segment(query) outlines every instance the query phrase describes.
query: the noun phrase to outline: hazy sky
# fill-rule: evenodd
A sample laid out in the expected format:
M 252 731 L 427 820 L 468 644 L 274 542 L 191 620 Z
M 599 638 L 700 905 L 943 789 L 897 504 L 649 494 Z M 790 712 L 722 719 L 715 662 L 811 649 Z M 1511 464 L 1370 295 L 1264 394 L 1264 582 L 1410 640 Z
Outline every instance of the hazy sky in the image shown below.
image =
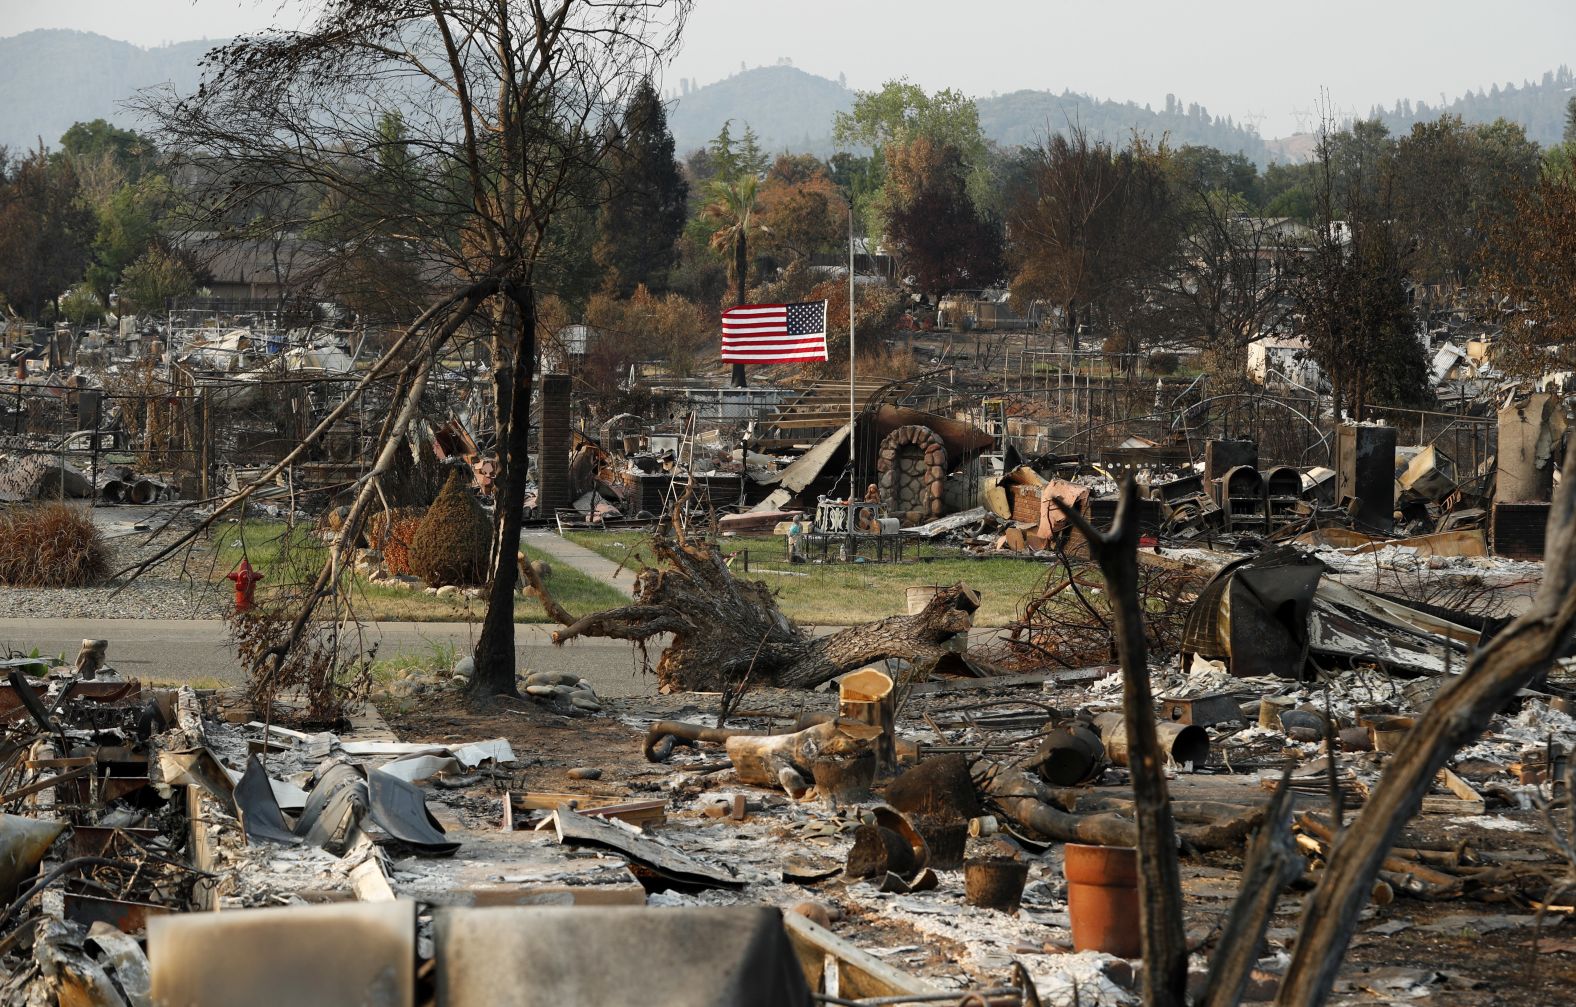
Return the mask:
M 1295 3 L 1238 0 L 1067 2 L 1059 0 L 811 0 L 697 0 L 684 45 L 665 74 L 664 89 L 676 90 L 681 76 L 706 84 L 739 70 L 789 58 L 800 68 L 833 78 L 843 72 L 853 88 L 872 88 L 902 74 L 930 89 L 952 86 L 978 96 L 1026 88 L 1073 91 L 1161 106 L 1168 91 L 1276 137 L 1315 124 L 1320 88 L 1327 87 L 1337 113 L 1366 113 L 1372 104 L 1404 97 L 1429 100 L 1538 76 L 1563 62 L 1576 62 L 1576 0 L 1317 0 Z M 146 46 L 257 29 L 277 18 L 298 22 L 305 0 L 0 0 L 0 34 L 53 26 L 88 30 Z

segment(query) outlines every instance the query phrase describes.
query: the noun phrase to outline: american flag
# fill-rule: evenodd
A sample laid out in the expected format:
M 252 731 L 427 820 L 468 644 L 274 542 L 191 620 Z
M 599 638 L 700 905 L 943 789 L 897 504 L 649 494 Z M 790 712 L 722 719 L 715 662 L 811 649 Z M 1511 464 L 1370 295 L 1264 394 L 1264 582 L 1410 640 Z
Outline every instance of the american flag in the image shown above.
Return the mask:
M 828 356 L 826 342 L 826 320 L 827 302 L 823 300 L 809 303 L 743 305 L 725 310 L 722 316 L 722 361 L 726 363 L 771 364 L 826 360 Z

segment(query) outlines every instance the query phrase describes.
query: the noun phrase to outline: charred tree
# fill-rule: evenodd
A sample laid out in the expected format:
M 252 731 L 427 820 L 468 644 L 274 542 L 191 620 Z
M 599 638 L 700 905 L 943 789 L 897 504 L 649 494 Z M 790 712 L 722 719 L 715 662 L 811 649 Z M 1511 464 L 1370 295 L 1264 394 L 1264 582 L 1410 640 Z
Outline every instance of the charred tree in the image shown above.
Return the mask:
M 515 680 L 515 656 L 514 595 L 517 583 L 517 557 L 528 473 L 529 423 L 533 363 L 535 359 L 536 303 L 533 288 L 528 284 L 509 290 L 510 310 L 504 311 L 505 335 L 494 342 L 496 412 L 500 433 L 497 458 L 502 477 L 495 490 L 494 531 L 492 547 L 492 576 L 488 586 L 488 604 L 474 653 L 475 669 L 468 691 L 473 699 L 484 701 L 495 695 L 517 695 Z
M 1124 681 L 1123 712 L 1126 725 L 1139 864 L 1138 891 L 1141 905 L 1140 928 L 1145 966 L 1144 1003 L 1150 1007 L 1179 1007 L 1186 1002 L 1187 952 L 1183 924 L 1176 834 L 1155 725 L 1142 612 L 1139 601 L 1137 488 L 1131 476 L 1124 483 L 1112 528 L 1104 533 L 1096 531 L 1078 510 L 1062 507 L 1069 520 L 1088 541 L 1089 549 L 1104 575 L 1111 598 L 1116 642 Z
M 335 249 L 317 275 L 297 277 L 304 296 L 316 281 L 341 286 L 331 269 L 350 261 L 385 278 L 388 304 L 435 303 L 329 417 L 344 415 L 374 375 L 391 376 L 402 345 L 423 355 L 399 374 L 394 408 L 382 426 L 375 453 L 380 462 L 356 485 L 357 499 L 333 555 L 300 607 L 289 637 L 269 651 L 276 663 L 284 661 L 324 599 L 335 600 L 335 624 L 349 620 L 349 549 L 419 411 L 427 373 L 452 343 L 482 335 L 481 319 L 492 316 L 490 352 L 499 466 L 491 583 L 470 698 L 479 701 L 514 692 L 513 610 L 532 374 L 536 365 L 536 297 L 574 281 L 556 260 L 576 216 L 610 195 L 601 181 L 618 133 L 609 126 L 679 38 L 691 0 L 522 0 L 507 4 L 476 0 L 391 4 L 375 0 L 329 0 L 298 30 L 270 29 L 234 40 L 204 57 L 202 86 L 192 95 L 155 91 L 142 102 L 172 154 L 171 175 L 187 179 L 191 228 L 230 232 L 240 220 L 248 233 L 293 234 L 309 219 Z M 392 266 L 420 262 L 417 278 Z M 263 480 L 223 504 L 232 509 Z

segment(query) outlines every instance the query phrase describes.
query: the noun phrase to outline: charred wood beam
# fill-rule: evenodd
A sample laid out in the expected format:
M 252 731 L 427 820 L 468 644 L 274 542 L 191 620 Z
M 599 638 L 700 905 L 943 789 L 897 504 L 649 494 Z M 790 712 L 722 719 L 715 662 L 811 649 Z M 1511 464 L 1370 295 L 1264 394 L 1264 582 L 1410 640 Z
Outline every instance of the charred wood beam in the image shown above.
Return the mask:
M 985 762 L 975 771 L 982 795 L 1009 818 L 1047 838 L 1059 841 L 1114 846 L 1137 847 L 1139 832 L 1131 815 L 1136 802 L 1121 798 L 1101 796 L 1081 798 L 1070 804 L 1067 790 L 1049 787 L 1022 769 Z M 1265 817 L 1266 805 L 1247 807 L 1213 802 L 1183 802 L 1182 811 L 1195 823 L 1178 829 L 1175 841 L 1182 850 L 1197 852 L 1238 848 Z

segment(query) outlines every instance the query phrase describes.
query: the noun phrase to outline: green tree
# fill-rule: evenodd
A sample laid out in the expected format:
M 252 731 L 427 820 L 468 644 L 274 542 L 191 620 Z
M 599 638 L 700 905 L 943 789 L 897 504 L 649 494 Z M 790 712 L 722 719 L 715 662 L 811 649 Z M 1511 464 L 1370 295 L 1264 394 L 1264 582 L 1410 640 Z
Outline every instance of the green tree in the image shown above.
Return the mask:
M 841 145 L 880 148 L 892 142 L 905 143 L 920 135 L 956 148 L 970 167 L 985 159 L 985 143 L 975 102 L 957 90 L 945 89 L 931 95 L 905 78 L 886 82 L 880 91 L 858 92 L 851 112 L 837 114 L 834 124 L 834 140 Z
M 1389 169 L 1393 145 L 1387 126 L 1377 119 L 1354 121 L 1347 129 L 1325 135 L 1321 140 L 1319 158 L 1320 172 L 1328 175 L 1328 185 L 1343 196 L 1331 205 L 1327 199 L 1318 207 L 1319 214 L 1331 210 L 1339 215 L 1360 207 L 1372 207 L 1390 200 L 1390 193 L 1382 191 L 1394 181 Z
M 1465 125 L 1458 116 L 1446 115 L 1429 122 L 1418 123 L 1393 146 L 1395 210 L 1399 224 L 1418 244 L 1410 269 L 1424 282 L 1470 283 L 1477 264 L 1483 235 L 1513 211 L 1510 192 L 1528 184 L 1539 174 L 1540 152 L 1519 126 L 1502 120 L 1486 125 Z
M 431 292 L 431 278 L 421 258 L 419 244 L 410 236 L 423 234 L 425 220 L 442 217 L 444 212 L 436 203 L 431 168 L 415 147 L 404 112 L 388 109 L 376 117 L 362 154 L 342 165 L 345 176 L 358 178 L 354 193 L 339 185 L 318 187 L 309 180 L 270 193 L 252 209 L 256 214 L 232 232 L 269 252 L 281 291 L 315 285 L 333 291 L 335 297 L 361 318 L 394 321 L 419 315 Z M 304 277 L 286 265 L 285 244 L 299 235 L 338 251 L 324 258 Z M 305 218 L 299 226 L 293 221 L 297 216 Z
M 749 233 L 755 225 L 753 220 L 759 183 L 755 175 L 742 173 L 731 180 L 714 179 L 708 186 L 709 201 L 703 209 L 702 216 L 712 227 L 710 246 L 713 251 L 731 255 L 731 276 L 735 289 L 734 305 L 746 304 L 749 257 L 748 252 Z M 735 363 L 732 372 L 733 384 L 739 388 L 746 384 L 744 365 Z
M 74 285 L 59 301 L 60 314 L 74 325 L 81 326 L 99 323 L 105 316 L 104 302 L 88 283 L 84 282 Z
M 1197 145 L 1185 145 L 1172 152 L 1168 169 L 1187 189 L 1227 193 L 1240 199 L 1245 205 L 1255 207 L 1262 203 L 1261 182 L 1256 164 L 1241 153 L 1226 153 L 1213 147 Z
M 1289 218 L 1303 224 L 1313 225 L 1317 217 L 1316 164 L 1310 163 L 1270 164 L 1264 172 L 1261 185 L 1261 207 L 1263 214 L 1270 217 Z
M 731 134 L 732 120 L 724 122 L 717 135 L 706 146 L 706 166 L 710 172 L 710 177 L 731 180 L 741 172 L 741 158 Z
M 80 200 L 77 176 L 69 158 L 52 158 L 42 147 L 19 162 L 0 161 L 0 297 L 28 318 L 39 319 L 47 306 L 84 274 L 94 225 L 93 212 Z
M 97 209 L 97 227 L 92 249 L 92 262 L 85 275 L 93 290 L 105 301 L 120 278 L 123 270 L 144 253 L 163 232 L 164 221 L 177 197 L 166 177 L 156 173 L 143 176 L 137 182 L 124 185 Z
M 101 119 L 90 122 L 77 122 L 61 136 L 61 148 L 57 156 L 70 160 L 78 176 L 83 198 L 98 212 L 124 186 L 136 183 L 157 168 L 159 156 L 157 148 L 151 139 L 133 131 L 118 128 Z
M 158 152 L 155 143 L 149 138 L 131 130 L 119 128 L 102 119 L 96 119 L 90 122 L 76 122 L 61 136 L 60 145 L 63 153 L 75 161 L 107 158 L 119 168 L 128 182 L 134 182 L 157 165 Z
M 123 272 L 120 294 L 123 310 L 128 313 L 157 314 L 164 312 L 173 299 L 188 296 L 195 290 L 195 280 L 192 270 L 182 258 L 161 246 L 152 246 Z
M 880 91 L 858 92 L 851 112 L 837 113 L 834 123 L 834 139 L 839 145 L 871 147 L 875 162 L 882 172 L 881 185 L 867 196 L 855 193 L 851 196 L 866 235 L 886 236 L 891 197 L 885 184 L 885 147 L 892 144 L 905 145 L 922 135 L 933 143 L 957 149 L 967 170 L 967 189 L 977 208 L 985 212 L 993 203 L 992 182 L 988 165 L 988 148 L 980 126 L 978 111 L 974 101 L 956 90 L 946 89 L 930 94 L 905 79 L 888 81 Z
M 625 109 L 610 166 L 607 200 L 598 219 L 594 258 L 602 273 L 602 288 L 627 298 L 641 285 L 659 294 L 668 288 L 668 274 L 675 260 L 675 243 L 686 221 L 688 186 L 674 158 L 674 143 L 660 98 L 648 77 L 642 82 Z
M 738 154 L 738 171 L 748 173 L 759 177 L 765 174 L 770 164 L 770 157 L 760 148 L 758 136 L 746 121 L 743 135 L 740 140 Z

